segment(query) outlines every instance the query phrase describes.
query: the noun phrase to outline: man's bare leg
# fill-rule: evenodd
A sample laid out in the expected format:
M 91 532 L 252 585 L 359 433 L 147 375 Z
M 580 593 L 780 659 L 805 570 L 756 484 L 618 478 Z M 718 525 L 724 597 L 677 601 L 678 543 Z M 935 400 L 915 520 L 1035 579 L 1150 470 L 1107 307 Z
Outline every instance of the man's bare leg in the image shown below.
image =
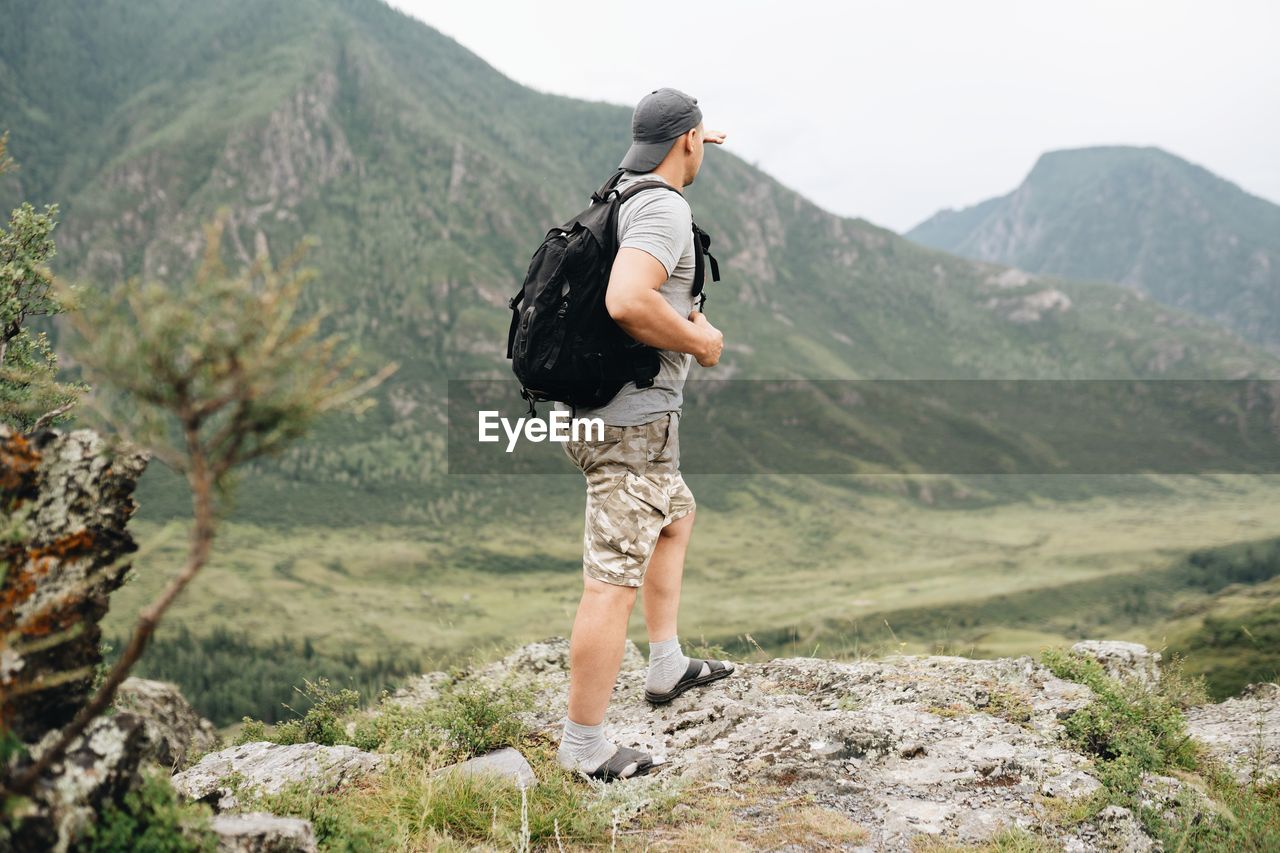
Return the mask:
M 687 515 L 665 526 L 662 530 L 645 574 L 643 592 L 643 608 L 649 642 L 654 643 L 676 637 L 679 605 L 685 557 L 691 537 L 696 511 L 690 511 Z
M 677 632 L 678 613 L 685 557 L 692 533 L 695 512 L 691 512 L 663 529 L 645 576 L 643 591 L 644 609 L 649 641 L 649 665 L 645 688 L 647 694 L 665 695 L 674 688 L 690 667 L 690 660 L 682 651 Z M 704 662 L 698 672 L 699 677 L 708 677 L 712 670 L 710 662 Z M 725 668 L 732 672 L 732 664 L 725 662 Z
M 612 759 L 611 771 L 623 779 L 653 765 L 651 757 L 636 749 L 618 746 L 604 736 L 604 715 L 619 672 L 625 648 L 627 626 L 638 588 L 606 583 L 583 574 L 584 590 L 576 616 L 571 638 L 570 661 L 570 687 L 567 713 L 557 756 L 562 766 L 588 773 L 595 771 L 605 762 Z
M 571 637 L 568 713 L 570 719 L 581 724 L 594 725 L 602 722 L 619 672 L 624 653 L 628 622 L 639 588 L 610 584 L 584 575 L 584 592 L 577 611 Z

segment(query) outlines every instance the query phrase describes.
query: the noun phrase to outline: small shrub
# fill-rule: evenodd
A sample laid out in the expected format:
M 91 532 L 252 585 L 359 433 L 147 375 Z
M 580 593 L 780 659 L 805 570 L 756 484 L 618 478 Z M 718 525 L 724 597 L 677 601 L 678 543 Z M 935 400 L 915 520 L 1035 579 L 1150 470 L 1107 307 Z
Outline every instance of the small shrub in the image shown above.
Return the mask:
M 495 689 L 468 682 L 458 686 L 444 695 L 434 709 L 433 719 L 447 736 L 454 758 L 463 759 L 503 747 L 517 744 L 526 731 L 518 715 L 531 707 L 532 696 L 529 692 L 506 687 Z
M 323 677 L 313 681 L 304 678 L 304 687 L 298 691 L 312 700 L 311 706 L 300 717 L 277 724 L 271 733 L 267 733 L 263 722 L 244 717 L 242 729 L 235 740 L 236 744 L 264 740 L 278 744 L 314 743 L 330 746 L 345 742 L 346 735 L 344 727 L 345 719 L 359 708 L 359 693 L 349 689 L 334 689 L 328 679 Z
M 1161 669 L 1160 692 L 1180 709 L 1185 709 L 1205 704 L 1210 701 L 1205 676 L 1191 673 L 1184 656 L 1175 654 Z
M 265 724 L 261 721 L 254 720 L 245 715 L 241 729 L 233 741 L 233 745 L 239 745 L 251 742 L 265 741 L 269 739 L 265 729 Z
M 1253 786 L 1240 784 L 1222 763 L 1204 753 L 1187 732 L 1181 710 L 1205 700 L 1204 680 L 1187 675 L 1183 660 L 1176 659 L 1165 669 L 1158 685 L 1146 685 L 1134 679 L 1112 679 L 1095 660 L 1060 650 L 1046 650 L 1041 660 L 1059 677 L 1085 684 L 1096 694 L 1092 703 L 1064 720 L 1065 734 L 1080 750 L 1094 756 L 1096 772 L 1104 788 L 1090 800 L 1090 815 L 1111 803 L 1130 808 L 1141 821 L 1146 831 L 1170 850 L 1222 851 L 1229 853 L 1280 850 L 1280 785 Z M 1141 793 L 1143 774 L 1149 772 L 1175 776 L 1189 782 L 1168 814 L 1144 802 Z M 1207 811 L 1201 797 L 1190 793 L 1195 788 L 1212 802 Z
M 1179 704 L 1163 692 L 1160 686 L 1149 687 L 1133 679 L 1118 680 L 1110 677 L 1095 659 L 1059 650 L 1047 650 L 1043 656 L 1044 663 L 1059 677 L 1085 684 L 1095 693 L 1095 700 L 1063 721 L 1067 736 L 1080 750 L 1097 758 L 1099 778 L 1107 788 L 1118 793 L 1134 794 L 1140 786 L 1143 772 L 1162 772 L 1170 768 L 1195 769 L 1197 762 L 1197 749 L 1187 733 Z
M 345 735 L 342 724 L 343 719 L 359 708 L 359 695 L 355 690 L 346 689 L 334 690 L 327 678 L 320 678 L 314 682 L 304 679 L 305 688 L 301 691 L 311 699 L 312 703 L 300 720 L 289 722 L 297 724 L 302 742 L 311 742 L 331 746 L 341 741 Z
M 187 853 L 191 851 L 215 851 L 218 845 L 217 836 L 207 827 L 211 811 L 207 805 L 181 803 L 166 774 L 156 770 L 143 771 L 141 786 L 126 794 L 121 805 L 109 804 L 78 844 L 77 849 L 86 853 L 115 853 L 126 850 L 136 853 Z
M 411 707 L 397 703 L 384 703 L 377 714 L 357 721 L 353 734 L 348 740 L 350 744 L 364 750 L 404 754 L 426 759 L 435 755 L 444 747 L 444 733 L 437 722 L 435 710 L 431 707 Z

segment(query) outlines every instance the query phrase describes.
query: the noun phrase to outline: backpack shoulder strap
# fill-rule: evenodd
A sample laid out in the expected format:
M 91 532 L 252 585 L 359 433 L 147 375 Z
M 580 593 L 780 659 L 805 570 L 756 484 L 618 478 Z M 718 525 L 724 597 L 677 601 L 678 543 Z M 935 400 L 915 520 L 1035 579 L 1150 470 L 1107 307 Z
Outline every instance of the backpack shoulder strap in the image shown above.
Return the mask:
M 698 311 L 702 311 L 706 300 L 706 294 L 703 289 L 705 281 L 704 256 L 711 266 L 712 280 L 718 282 L 720 278 L 718 263 L 714 256 L 710 253 L 709 248 L 711 241 L 710 236 L 699 228 L 695 222 L 692 226 L 695 258 L 695 274 L 692 289 L 692 295 L 699 298 Z
M 624 169 L 618 169 L 614 173 L 599 189 L 592 194 L 591 199 L 591 203 L 596 203 L 606 201 L 610 193 L 615 190 L 617 184 L 625 173 Z

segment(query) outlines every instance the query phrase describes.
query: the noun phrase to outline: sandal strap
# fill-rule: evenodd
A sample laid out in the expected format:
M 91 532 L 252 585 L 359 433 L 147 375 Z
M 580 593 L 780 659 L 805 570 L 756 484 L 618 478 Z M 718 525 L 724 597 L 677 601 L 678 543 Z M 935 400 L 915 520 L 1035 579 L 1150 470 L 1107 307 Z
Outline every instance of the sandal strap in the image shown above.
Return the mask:
M 652 764 L 652 759 L 648 754 L 640 750 L 620 745 L 613 755 L 599 766 L 591 775 L 600 778 L 611 776 L 615 778 L 630 778 L 621 774 L 630 764 L 636 764 L 635 770 L 631 775 L 636 775 L 647 766 Z
M 708 667 L 708 674 L 714 673 L 727 668 L 722 661 L 714 659 L 708 659 L 690 658 L 690 662 L 684 675 L 679 681 L 691 680 L 700 677 L 702 666 L 705 662 Z

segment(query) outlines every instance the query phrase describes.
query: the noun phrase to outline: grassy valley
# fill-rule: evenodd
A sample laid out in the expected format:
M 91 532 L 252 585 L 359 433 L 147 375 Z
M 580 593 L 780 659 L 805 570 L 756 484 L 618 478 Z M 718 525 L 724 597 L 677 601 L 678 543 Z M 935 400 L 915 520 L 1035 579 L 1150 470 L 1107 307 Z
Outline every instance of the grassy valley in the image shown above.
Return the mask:
M 745 654 L 761 646 L 771 655 L 855 656 L 891 652 L 944 652 L 984 657 L 1036 653 L 1046 645 L 1097 637 L 1132 640 L 1187 653 L 1196 667 L 1222 671 L 1218 689 L 1237 688 L 1265 662 L 1248 643 L 1208 641 L 1201 624 L 1235 627 L 1275 611 L 1280 509 L 1274 478 L 1228 477 L 1164 479 L 1162 493 L 1102 496 L 1109 478 L 1093 478 L 1094 497 L 1066 502 L 1042 498 L 975 508 L 928 507 L 915 495 L 855 490 L 846 483 L 827 483 L 819 501 L 812 498 L 812 481 L 758 483 L 732 492 L 732 503 L 701 514 L 686 573 L 681 635 Z M 371 664 L 381 658 L 419 661 L 423 668 L 440 668 L 569 630 L 579 593 L 581 512 L 567 509 L 533 539 L 520 537 L 493 517 L 466 527 L 264 527 L 236 521 L 226 526 L 214 564 L 180 603 L 161 637 L 175 637 L 182 630 L 245 632 L 259 643 L 307 641 L 319 658 L 339 658 L 350 651 Z M 127 614 L 154 592 L 182 548 L 182 525 L 142 523 L 136 533 L 153 547 L 138 560 L 136 579 L 117 594 L 107 633 L 124 629 Z M 628 633 L 638 644 L 647 641 L 638 611 Z

